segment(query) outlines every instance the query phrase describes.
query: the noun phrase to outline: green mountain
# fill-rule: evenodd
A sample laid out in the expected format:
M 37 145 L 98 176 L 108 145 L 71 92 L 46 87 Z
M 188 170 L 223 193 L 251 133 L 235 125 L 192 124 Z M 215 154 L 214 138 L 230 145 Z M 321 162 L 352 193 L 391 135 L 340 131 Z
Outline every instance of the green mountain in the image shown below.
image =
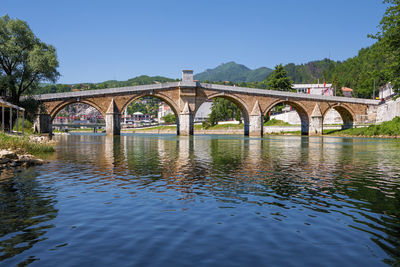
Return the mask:
M 224 63 L 220 65 L 213 69 L 208 69 L 201 73 L 194 75 L 194 79 L 201 81 L 208 81 L 212 82 L 219 81 L 244 82 L 262 81 L 273 71 L 268 68 L 264 67 L 252 70 L 241 64 L 238 64 L 232 61 L 233 62 Z
M 296 65 L 294 63 L 290 63 L 284 66 L 284 68 L 289 76 L 293 81 L 293 83 L 316 83 L 319 79 L 321 83 L 324 79 L 328 78 L 329 74 L 333 71 L 340 62 L 336 62 L 328 59 L 324 59 L 322 60 L 312 61 L 304 64 Z

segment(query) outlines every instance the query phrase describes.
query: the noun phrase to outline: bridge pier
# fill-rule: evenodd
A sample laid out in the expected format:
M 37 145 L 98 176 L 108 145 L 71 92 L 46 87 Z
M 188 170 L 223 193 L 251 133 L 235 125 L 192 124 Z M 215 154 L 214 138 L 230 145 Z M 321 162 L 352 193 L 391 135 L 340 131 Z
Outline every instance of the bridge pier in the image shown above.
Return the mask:
M 258 101 L 257 100 L 252 111 L 250 115 L 249 135 L 252 136 L 263 136 L 263 115 Z
M 179 134 L 184 136 L 193 135 L 194 131 L 194 120 L 193 115 L 188 104 L 188 102 L 186 102 L 185 106 L 179 117 Z
M 120 135 L 121 123 L 120 124 L 121 119 L 121 115 L 115 103 L 114 99 L 112 99 L 109 107 L 107 111 L 105 116 L 106 130 L 106 135 Z
M 50 115 L 48 114 L 37 114 L 36 117 L 34 124 L 34 132 L 42 134 L 43 133 L 47 133 L 51 134 L 52 132 L 52 120 Z
M 323 117 L 318 103 L 317 103 L 314 108 L 313 112 L 312 112 L 310 120 L 309 135 L 322 135 L 323 133 Z

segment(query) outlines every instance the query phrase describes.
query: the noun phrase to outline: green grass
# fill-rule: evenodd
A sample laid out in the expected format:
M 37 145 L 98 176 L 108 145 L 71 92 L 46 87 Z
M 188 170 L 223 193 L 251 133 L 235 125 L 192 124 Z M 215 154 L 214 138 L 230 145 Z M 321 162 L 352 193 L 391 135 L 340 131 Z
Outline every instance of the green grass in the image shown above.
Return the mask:
M 273 119 L 270 120 L 264 123 L 264 126 L 294 126 L 290 124 L 281 120 L 278 120 L 273 118 Z
M 25 135 L 23 136 L 15 136 L 6 134 L 2 132 L 0 132 L 0 149 L 6 149 L 17 150 L 20 152 L 25 153 L 29 153 L 35 155 L 36 155 L 49 152 L 54 152 L 54 149 L 52 145 L 33 142 L 29 140 L 29 137 Z
M 32 122 L 31 122 L 28 120 L 24 120 L 24 133 L 27 134 L 33 134 L 34 132 L 33 126 Z M 19 126 L 19 132 L 22 132 L 22 119 L 20 119 L 18 124 Z M 16 124 L 13 126 L 13 130 L 16 131 L 17 131 L 17 126 Z
M 367 127 L 357 128 L 352 128 L 338 131 L 332 130 L 327 134 L 341 135 L 364 136 L 400 136 L 400 117 L 397 117 L 393 119 L 393 120 L 381 123 L 382 124 L 372 125 Z
M 91 128 L 70 128 L 69 127 L 68 132 L 93 132 L 93 129 Z M 53 130 L 54 133 L 65 133 L 65 130 L 61 130 L 55 129 L 57 130 Z M 104 131 L 102 130 L 98 130 L 98 132 Z
M 197 130 L 211 130 L 228 129 L 242 129 L 244 128 L 244 124 L 242 123 L 240 124 L 219 124 L 212 126 L 211 126 L 207 128 L 203 128 L 201 124 L 195 125 L 194 124 L 194 129 Z
M 165 125 L 161 125 L 163 126 L 158 126 L 142 128 L 137 128 L 123 129 L 123 131 L 137 131 L 158 130 L 174 130 L 176 129 L 176 125 L 169 126 Z

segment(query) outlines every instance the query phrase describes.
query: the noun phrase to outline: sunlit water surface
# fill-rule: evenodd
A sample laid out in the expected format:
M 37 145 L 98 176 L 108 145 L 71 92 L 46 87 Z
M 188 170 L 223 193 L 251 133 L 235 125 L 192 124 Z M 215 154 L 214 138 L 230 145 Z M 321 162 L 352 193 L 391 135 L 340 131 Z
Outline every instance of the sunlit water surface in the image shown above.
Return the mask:
M 232 266 L 372 266 L 400 264 L 400 198 L 399 194 L 400 174 L 400 144 L 398 140 L 276 136 L 256 139 L 239 136 L 209 136 L 179 137 L 172 135 L 136 135 L 116 137 L 85 135 L 55 136 L 59 142 L 48 164 L 13 173 L 3 172 L 0 177 L 0 265 L 9 266 L 24 264 L 43 266 L 171 266 L 191 265 Z

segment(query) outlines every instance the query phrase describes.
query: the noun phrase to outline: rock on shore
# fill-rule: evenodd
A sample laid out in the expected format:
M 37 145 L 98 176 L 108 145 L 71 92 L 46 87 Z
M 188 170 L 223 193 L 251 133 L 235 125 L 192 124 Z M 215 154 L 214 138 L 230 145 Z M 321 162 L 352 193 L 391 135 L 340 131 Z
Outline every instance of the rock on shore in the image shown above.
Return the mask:
M 0 170 L 14 168 L 19 166 L 26 167 L 37 165 L 40 165 L 46 162 L 42 160 L 37 158 L 36 159 L 33 155 L 27 154 L 18 154 L 17 152 L 9 150 L 0 150 Z

